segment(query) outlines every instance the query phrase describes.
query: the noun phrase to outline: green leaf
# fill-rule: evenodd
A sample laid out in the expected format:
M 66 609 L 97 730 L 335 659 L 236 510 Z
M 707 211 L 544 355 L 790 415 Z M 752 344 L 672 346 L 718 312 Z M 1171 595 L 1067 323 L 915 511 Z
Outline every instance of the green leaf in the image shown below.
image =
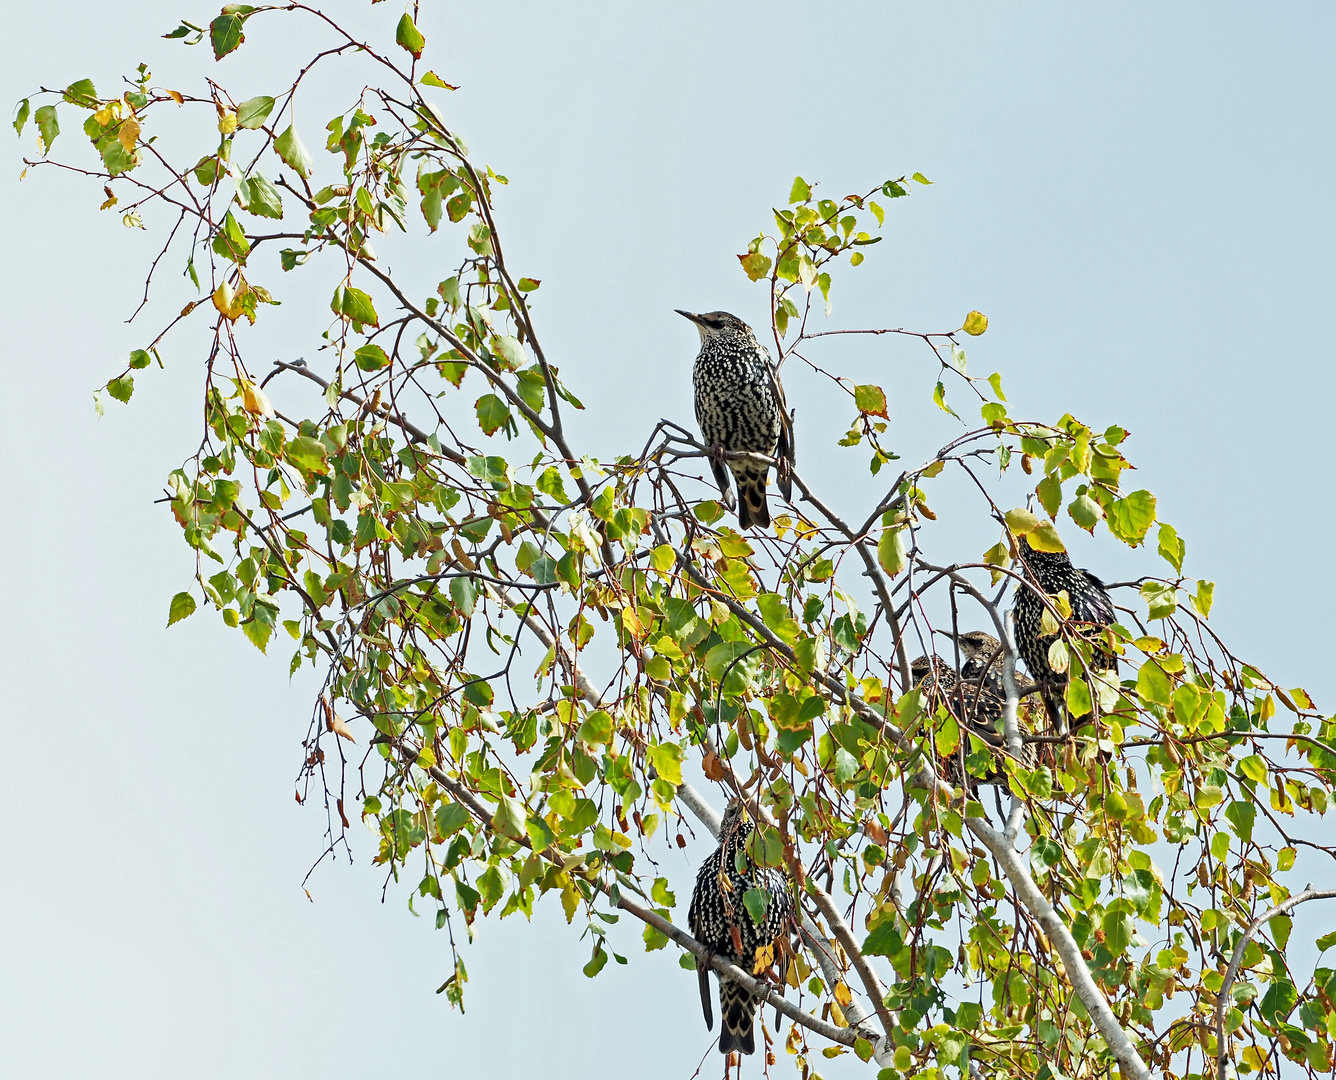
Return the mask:
M 1259 1009 L 1264 1020 L 1272 1026 L 1287 1019 L 1298 1002 L 1298 992 L 1290 981 L 1282 977 L 1271 984 L 1259 1005 Z
M 682 762 L 684 757 L 682 747 L 674 743 L 659 743 L 650 747 L 647 752 L 648 759 L 659 777 L 676 787 L 682 783 Z
M 613 737 L 613 725 L 611 717 L 605 712 L 601 710 L 596 710 L 588 715 L 582 723 L 576 735 L 579 739 L 589 745 L 610 745 Z
M 450 580 L 450 592 L 451 598 L 461 617 L 466 619 L 472 616 L 475 608 L 477 595 L 477 588 L 473 580 L 467 577 L 460 577 Z
M 192 615 L 196 609 L 196 602 L 190 592 L 180 592 L 173 597 L 169 609 L 168 627 Z
M 306 472 L 322 474 L 328 472 L 326 462 L 328 451 L 323 442 L 313 436 L 301 435 L 288 442 L 284 449 L 284 458 L 298 468 Z
M 434 72 L 429 70 L 422 77 L 419 81 L 421 85 L 430 86 L 450 90 L 458 90 L 457 85 L 447 83 Z
M 805 202 L 809 199 L 811 194 L 809 185 L 800 176 L 794 178 L 789 197 L 789 202 L 791 205 Z
M 244 265 L 250 250 L 250 245 L 244 230 L 229 209 L 212 242 L 212 250 L 217 254 L 239 265 Z
M 1224 812 L 1236 835 L 1246 843 L 1251 841 L 1256 815 L 1256 808 L 1251 802 L 1236 801 L 1230 803 Z
M 475 407 L 480 428 L 485 434 L 490 435 L 512 422 L 511 414 L 504 400 L 495 394 L 486 394 L 475 401 Z
M 24 98 L 18 105 L 13 123 L 16 133 L 20 136 L 30 114 L 30 104 L 29 99 Z
M 764 925 L 766 910 L 769 904 L 769 899 L 766 893 L 755 887 L 751 887 L 743 894 L 743 902 L 754 924 L 758 926 Z
M 442 803 L 435 812 L 435 819 L 438 832 L 443 837 L 448 837 L 463 828 L 470 820 L 470 815 L 464 805 L 451 801 Z
M 1198 580 L 1196 594 L 1192 597 L 1193 607 L 1205 618 L 1209 618 L 1210 611 L 1213 603 L 1214 582 Z
M 887 401 L 885 393 L 881 387 L 874 385 L 856 385 L 855 390 L 855 399 L 857 407 L 861 413 L 887 418 Z
M 526 831 L 534 850 L 540 852 L 551 846 L 556 841 L 556 837 L 551 828 L 543 819 L 536 816 L 530 816 L 526 822 Z
M 222 14 L 210 23 L 210 41 L 217 61 L 232 52 L 245 40 L 243 30 L 244 18 L 237 14 Z
M 370 372 L 378 370 L 390 364 L 390 358 L 381 346 L 373 343 L 365 343 L 354 352 L 354 359 L 358 368 L 364 371 Z
M 603 968 L 606 964 L 608 959 L 607 953 L 603 949 L 601 942 L 595 944 L 595 949 L 591 959 L 582 969 L 583 973 L 590 978 L 594 978 Z
M 396 32 L 396 42 L 416 59 L 420 59 L 425 43 L 425 39 L 415 25 L 411 17 L 405 12 L 398 24 Z
M 1141 586 L 1140 593 L 1143 599 L 1147 602 L 1150 619 L 1164 618 L 1173 614 L 1177 608 L 1177 589 L 1173 586 L 1159 582 L 1147 581 Z
M 313 160 L 296 133 L 294 128 L 291 124 L 276 140 L 275 149 L 282 161 L 303 179 L 309 178 L 313 172 Z
M 514 370 L 524 364 L 527 360 L 524 350 L 518 339 L 511 335 L 500 335 L 492 341 L 492 350 L 495 357 L 503 362 L 501 366 L 505 370 Z
M 1239 771 L 1247 778 L 1257 783 L 1265 782 L 1268 770 L 1266 760 L 1258 755 L 1250 755 L 1241 759 L 1238 764 Z
M 338 286 L 331 301 L 331 309 L 334 313 L 361 324 L 379 327 L 378 317 L 370 296 L 361 290 L 351 286 Z
M 46 105 L 38 108 L 34 115 L 34 120 L 37 126 L 42 147 L 43 154 L 48 154 L 52 144 L 60 132 L 55 105 Z
M 265 653 L 267 644 L 273 632 L 273 624 L 257 619 L 251 619 L 241 624 L 241 628 L 245 636 L 261 653 Z
M 499 802 L 492 821 L 492 826 L 498 831 L 508 836 L 518 838 L 526 836 L 527 809 L 520 801 L 510 796 L 503 795 Z
M 912 175 L 912 179 L 922 185 L 931 185 L 932 181 L 928 180 L 922 172 L 916 172 Z
M 726 642 L 716 645 L 707 652 L 704 661 L 706 670 L 714 681 L 723 683 L 724 694 L 736 695 L 743 693 L 750 685 L 759 666 L 761 650 L 748 640 Z
M 133 392 L 134 384 L 133 376 L 128 375 L 110 380 L 107 384 L 107 392 L 115 399 L 124 403 L 129 401 Z
M 1171 704 L 1170 680 L 1165 672 L 1152 660 L 1147 660 L 1139 669 L 1137 683 L 1137 691 L 1142 700 L 1167 707 Z
M 896 927 L 894 918 L 886 918 L 869 934 L 864 943 L 863 952 L 868 955 L 879 955 L 892 958 L 900 953 L 904 945 L 903 939 Z
M 1161 522 L 1158 538 L 1158 544 L 1159 554 L 1174 567 L 1175 571 L 1181 574 L 1185 551 L 1184 541 L 1178 535 L 1172 525 Z
M 884 529 L 878 541 L 877 551 L 878 561 L 884 571 L 893 577 L 903 571 L 907 562 L 907 555 L 904 537 L 904 530 L 900 528 Z
M 274 219 L 281 219 L 283 215 L 281 196 L 276 187 L 257 169 L 246 178 L 245 189 L 247 193 L 246 200 L 240 204 L 243 208 L 254 215 Z M 243 188 L 238 186 L 238 199 L 240 203 Z
M 1103 511 L 1099 504 L 1086 493 L 1075 498 L 1068 506 L 1068 512 L 1071 517 L 1080 527 L 1088 532 L 1093 532 L 1093 527 L 1103 518 Z
M 1062 491 L 1060 478 L 1055 474 L 1051 474 L 1044 477 L 1036 487 L 1036 493 L 1043 508 L 1051 519 L 1055 517 L 1062 504 Z
M 140 369 L 147 368 L 151 363 L 151 356 L 146 350 L 135 350 L 130 353 L 129 366 L 133 369 Z
M 1139 490 L 1113 502 L 1108 513 L 1108 526 L 1113 535 L 1132 546 L 1137 546 L 1143 541 L 1155 519 L 1156 503 L 1155 497 L 1147 490 Z
M 268 96 L 258 96 L 240 103 L 237 108 L 237 123 L 239 127 L 252 130 L 260 128 L 273 110 L 275 103 L 275 98 Z
M 1078 676 L 1070 679 L 1065 692 L 1065 698 L 1068 709 L 1074 717 L 1080 717 L 1089 714 L 1093 709 L 1089 688 L 1084 678 Z

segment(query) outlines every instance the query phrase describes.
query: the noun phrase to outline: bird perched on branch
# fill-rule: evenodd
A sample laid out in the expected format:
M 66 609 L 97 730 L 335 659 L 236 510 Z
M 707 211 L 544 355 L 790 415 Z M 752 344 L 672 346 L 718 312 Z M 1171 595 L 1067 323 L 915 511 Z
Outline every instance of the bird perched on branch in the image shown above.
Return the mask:
M 721 311 L 699 314 L 678 310 L 679 314 L 696 324 L 702 343 L 693 368 L 696 415 L 704 441 L 712 452 L 711 467 L 727 506 L 734 507 L 728 477 L 731 469 L 739 493 L 736 507 L 741 528 L 771 524 L 767 500 L 768 466 L 759 463 L 733 460 L 725 464 L 721 454 L 728 451 L 756 453 L 777 459 L 776 482 L 785 499 L 791 498 L 791 473 L 794 460 L 792 417 L 786 407 L 782 386 L 766 348 L 758 342 L 751 328 L 737 316 Z
M 1054 598 L 1065 593 L 1072 612 L 1065 626 L 1072 634 L 1092 643 L 1090 669 L 1095 672 L 1116 670 L 1116 659 L 1103 628 L 1115 621 L 1113 606 L 1102 581 L 1087 570 L 1074 567 L 1067 552 L 1050 552 L 1035 550 L 1023 535 L 1017 542 L 1017 551 L 1027 580 L 1018 585 L 1015 604 L 1016 643 L 1019 654 L 1039 688 L 1050 723 L 1056 732 L 1065 733 L 1064 694 L 1069 678 L 1066 664 L 1052 662 L 1050 649 L 1061 638 L 1054 632 L 1046 632 L 1043 624 L 1046 605 L 1035 590 Z M 1069 649 L 1062 658 L 1080 664 Z M 1050 613 L 1050 621 L 1057 627 L 1063 622 Z
M 795 910 L 787 876 L 781 870 L 754 866 L 744 844 L 754 830 L 741 799 L 733 797 L 724 812 L 719 834 L 720 845 L 700 867 L 688 912 L 688 926 L 693 937 L 713 951 L 759 978 L 772 964 L 778 964 L 782 984 L 787 965 L 787 930 Z M 721 974 L 718 978 L 721 1019 L 720 1053 L 754 1053 L 754 1018 L 759 998 Z M 713 1020 L 709 988 L 709 970 L 700 959 L 696 959 L 703 1012 L 708 1029 L 712 1030 Z M 754 918 L 753 908 L 760 912 L 760 919 Z
M 918 657 L 911 665 L 911 674 L 927 709 L 934 712 L 940 706 L 945 708 L 963 728 L 962 735 L 971 733 L 998 755 L 1006 750 L 1005 737 L 999 729 L 1005 708 L 1006 696 L 1002 674 L 1002 650 L 998 639 L 982 631 L 971 631 L 957 636 L 962 661 L 959 676 L 951 664 L 938 655 Z M 954 785 L 962 784 L 964 771 L 958 755 L 941 762 L 943 776 Z M 983 777 L 971 778 L 983 783 L 1000 783 L 1006 778 L 1000 769 L 992 768 Z M 1035 684 L 1016 676 L 1018 696 L 1023 697 L 1036 689 Z M 962 740 L 962 753 L 970 753 L 968 741 Z

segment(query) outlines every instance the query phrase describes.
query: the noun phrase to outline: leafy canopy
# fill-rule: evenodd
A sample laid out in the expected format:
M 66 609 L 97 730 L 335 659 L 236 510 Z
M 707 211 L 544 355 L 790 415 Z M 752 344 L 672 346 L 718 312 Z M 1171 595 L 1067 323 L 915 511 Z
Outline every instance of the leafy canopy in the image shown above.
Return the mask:
M 195 581 L 169 602 L 169 625 L 210 608 L 263 652 L 292 640 L 291 672 L 309 664 L 325 676 L 307 737 L 303 797 L 327 800 L 331 853 L 359 816 L 380 838 L 376 862 L 434 909 L 454 954 L 442 991 L 461 1004 L 468 974 L 457 943 L 480 917 L 526 916 L 546 896 L 590 942 L 590 978 L 626 943 L 621 917 L 637 921 L 647 951 L 678 944 L 686 968 L 705 956 L 680 928 L 690 878 L 669 880 L 655 861 L 682 838 L 682 811 L 713 822 L 709 804 L 744 788 L 759 822 L 752 857 L 788 869 L 807 919 L 791 977 L 784 1048 L 807 1077 L 817 1055 L 856 1054 L 886 1076 L 1103 1076 L 1116 1063 L 1128 1077 L 1331 1071 L 1332 969 L 1294 970 L 1288 952 L 1300 849 L 1324 867 L 1333 849 L 1315 840 L 1333 787 L 1333 726 L 1300 688 L 1281 689 L 1230 650 L 1208 623 L 1215 584 L 1186 574 L 1186 545 L 1147 489 L 1128 490 L 1127 431 L 1064 415 L 1052 423 L 1014 416 L 998 374 L 970 374 L 963 342 L 988 328 L 978 311 L 950 332 L 815 329 L 838 275 L 864 263 L 894 202 L 929 182 L 920 172 L 836 200 L 802 177 L 737 259 L 768 297 L 776 359 L 832 380 L 846 394 L 851 422 L 838 443 L 869 464 L 859 514 L 846 520 L 828 506 L 813 475 L 794 478 L 801 499 L 775 520 L 774 535 L 739 534 L 702 478 L 703 448 L 690 429 L 662 421 L 639 453 L 594 461 L 567 437 L 580 371 L 544 353 L 534 303 L 542 284 L 507 263 L 495 211 L 505 178 L 476 163 L 446 117 L 449 83 L 421 63 L 429 44 L 411 13 L 369 42 L 303 3 L 276 8 L 229 5 L 206 26 L 184 22 L 168 35 L 225 59 L 258 32 L 311 34 L 311 61 L 261 95 L 235 100 L 218 69 L 196 94 L 157 86 L 142 65 L 119 96 L 104 97 L 88 78 L 20 102 L 13 127 L 35 126 L 40 165 L 94 176 L 125 226 L 150 230 L 198 290 L 96 395 L 127 403 L 152 364 L 193 363 L 182 326 L 207 327 L 201 439 L 166 480 L 172 516 L 197 558 Z M 1093 672 L 1091 635 L 1071 623 L 1068 596 L 1047 597 L 1044 627 L 1075 731 L 1056 737 L 1013 679 L 1008 597 L 1029 583 L 1013 556 L 1019 536 L 1041 551 L 1060 551 L 1077 527 L 1148 551 L 1146 576 L 1114 586 L 1119 621 L 1104 632 L 1120 670 Z M 902 388 L 858 383 L 808 359 L 817 341 L 834 355 L 850 333 L 908 338 L 931 354 L 932 406 L 956 431 L 936 452 L 892 447 L 887 408 Z M 933 652 L 934 632 L 983 627 L 1005 641 L 1004 751 L 913 685 L 910 656 Z M 259 368 L 246 354 L 250 326 L 281 318 L 285 274 L 320 277 L 330 297 L 312 359 Z M 934 551 L 933 502 L 953 489 L 972 492 L 974 519 L 998 537 L 984 552 Z M 371 240 L 398 230 L 443 250 L 455 268 L 439 282 L 393 272 L 376 258 Z M 335 67 L 357 101 L 319 129 L 293 111 L 306 73 Z M 154 135 L 164 111 L 215 148 L 197 160 L 183 156 L 184 135 Z M 684 782 L 684 766 L 703 769 L 707 793 Z M 87 137 L 60 143 L 62 117 Z

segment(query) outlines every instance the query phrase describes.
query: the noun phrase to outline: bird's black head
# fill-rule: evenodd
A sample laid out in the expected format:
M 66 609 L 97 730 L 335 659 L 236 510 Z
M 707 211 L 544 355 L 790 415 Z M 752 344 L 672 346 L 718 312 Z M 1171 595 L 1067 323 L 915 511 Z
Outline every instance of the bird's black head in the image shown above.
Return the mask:
M 961 652 L 969 661 L 983 665 L 989 664 L 995 656 L 1000 654 L 1000 641 L 994 636 L 983 631 L 968 631 L 959 635 L 959 641 Z
M 676 308 L 677 313 L 695 323 L 703 342 L 715 338 L 738 337 L 754 337 L 751 328 L 742 320 L 733 314 L 723 311 L 717 311 L 700 314 L 692 313 Z

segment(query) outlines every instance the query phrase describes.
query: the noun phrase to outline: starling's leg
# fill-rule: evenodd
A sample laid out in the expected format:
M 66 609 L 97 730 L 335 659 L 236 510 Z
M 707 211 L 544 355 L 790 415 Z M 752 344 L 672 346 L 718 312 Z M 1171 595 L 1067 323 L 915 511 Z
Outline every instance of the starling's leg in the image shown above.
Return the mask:
M 714 477 L 722 495 L 722 501 L 727 509 L 733 510 L 736 505 L 730 481 L 730 472 L 723 459 L 724 447 L 716 445 L 709 448 L 709 460 Z

